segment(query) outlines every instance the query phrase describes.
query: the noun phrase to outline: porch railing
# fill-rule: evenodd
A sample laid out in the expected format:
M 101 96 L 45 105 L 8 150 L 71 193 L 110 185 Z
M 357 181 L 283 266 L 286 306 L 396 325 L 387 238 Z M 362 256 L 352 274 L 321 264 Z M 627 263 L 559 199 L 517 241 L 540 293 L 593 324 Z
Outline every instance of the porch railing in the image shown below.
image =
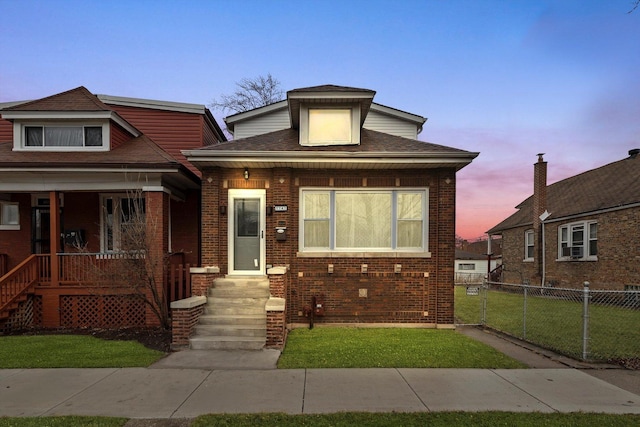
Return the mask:
M 126 262 L 135 259 L 144 259 L 144 254 L 116 253 L 59 253 L 58 257 L 59 263 L 59 284 L 65 286 L 116 285 L 122 285 L 126 280 Z M 171 255 L 167 266 L 165 280 L 165 291 L 169 303 L 178 300 L 191 296 L 190 271 L 190 265 L 184 263 L 184 257 Z M 51 268 L 49 255 L 37 255 L 40 275 L 39 279 L 42 286 L 51 286 Z
M 38 256 L 32 255 L 6 274 L 0 278 L 0 317 L 15 303 L 33 287 L 39 281 L 38 266 Z

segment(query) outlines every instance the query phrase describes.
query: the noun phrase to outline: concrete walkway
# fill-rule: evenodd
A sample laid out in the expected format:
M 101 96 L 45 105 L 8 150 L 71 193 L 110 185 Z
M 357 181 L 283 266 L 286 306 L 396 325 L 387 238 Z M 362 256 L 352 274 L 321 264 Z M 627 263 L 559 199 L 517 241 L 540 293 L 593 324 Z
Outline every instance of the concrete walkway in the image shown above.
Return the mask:
M 149 368 L 99 369 L 20 369 L 0 370 L 0 416 L 98 415 L 145 419 L 183 420 L 210 413 L 237 413 L 282 412 L 292 414 L 329 413 L 343 411 L 389 412 L 442 411 L 585 412 L 626 413 L 640 414 L 640 371 L 630 371 L 602 365 L 595 366 L 577 362 L 508 338 L 475 328 L 458 328 L 459 332 L 492 346 L 502 352 L 521 361 L 534 369 L 305 369 L 276 370 L 279 352 L 274 350 L 254 351 L 205 351 L 189 350 L 173 353 Z
M 129 368 L 125 369 L 14 369 L 0 371 L 0 416 L 102 415 L 133 418 L 172 419 L 190 418 L 209 413 L 237 413 L 282 412 L 292 414 L 328 413 L 342 411 L 390 412 L 437 411 L 594 412 L 640 414 L 640 396 L 575 369 L 392 369 L 364 369 L 216 370 L 167 368 Z

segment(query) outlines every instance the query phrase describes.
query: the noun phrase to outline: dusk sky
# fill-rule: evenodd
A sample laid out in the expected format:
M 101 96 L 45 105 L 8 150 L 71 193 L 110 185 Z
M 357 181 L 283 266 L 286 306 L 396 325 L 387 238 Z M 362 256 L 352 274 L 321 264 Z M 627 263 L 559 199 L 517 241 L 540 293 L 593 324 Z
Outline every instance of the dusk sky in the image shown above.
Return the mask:
M 83 85 L 93 93 L 203 104 L 234 90 L 236 81 L 270 73 L 280 81 L 283 91 L 328 83 L 376 90 L 375 102 L 429 118 L 418 139 L 480 153 L 479 157 L 458 174 L 457 234 L 472 241 L 515 211 L 515 206 L 532 193 L 533 166 L 539 153 L 546 153 L 549 183 L 626 157 L 629 149 L 640 148 L 640 9 L 630 13 L 634 1 L 624 0 L 381 1 L 331 0 L 196 1 L 128 0 L 95 1 L 47 0 L 0 0 L 0 102 L 41 98 Z M 212 111 L 223 126 L 221 111 Z

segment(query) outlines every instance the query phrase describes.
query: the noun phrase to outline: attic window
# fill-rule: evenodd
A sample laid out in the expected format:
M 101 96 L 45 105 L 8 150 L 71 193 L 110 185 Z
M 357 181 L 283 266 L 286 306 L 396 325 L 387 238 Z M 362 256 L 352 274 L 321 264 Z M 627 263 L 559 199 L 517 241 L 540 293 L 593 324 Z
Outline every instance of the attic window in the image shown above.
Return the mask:
M 25 126 L 25 147 L 102 147 L 102 126 Z
M 301 108 L 300 133 L 300 144 L 307 146 L 355 145 L 359 144 L 360 140 L 360 112 L 359 108 L 350 106 L 326 108 L 308 106 Z

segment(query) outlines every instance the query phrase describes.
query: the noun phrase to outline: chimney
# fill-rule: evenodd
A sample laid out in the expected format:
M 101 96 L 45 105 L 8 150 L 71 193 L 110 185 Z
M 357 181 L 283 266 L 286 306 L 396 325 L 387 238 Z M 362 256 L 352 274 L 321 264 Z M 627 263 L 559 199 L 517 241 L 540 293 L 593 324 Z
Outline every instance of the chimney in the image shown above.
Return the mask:
M 547 163 L 543 159 L 544 153 L 538 153 L 538 162 L 534 164 L 534 183 L 533 206 L 533 226 L 534 230 L 538 231 L 541 223 L 540 216 L 547 208 Z

